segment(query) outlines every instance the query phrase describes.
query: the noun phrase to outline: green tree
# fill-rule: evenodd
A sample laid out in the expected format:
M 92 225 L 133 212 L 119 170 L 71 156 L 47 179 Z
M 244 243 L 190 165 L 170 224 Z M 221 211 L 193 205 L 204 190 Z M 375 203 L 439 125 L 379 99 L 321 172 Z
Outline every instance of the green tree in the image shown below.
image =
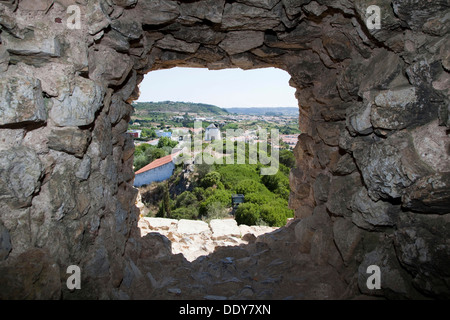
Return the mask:
M 164 185 L 164 193 L 162 201 L 161 200 L 159 210 L 157 214 L 158 217 L 169 218 L 171 217 L 171 206 L 170 201 L 169 190 L 167 185 L 168 184 Z
M 212 202 L 207 205 L 206 209 L 207 213 L 205 219 L 208 222 L 213 219 L 223 219 L 229 216 L 227 207 L 222 203 L 220 202 Z
M 135 171 L 136 171 L 142 168 L 146 165 L 148 164 L 148 162 L 147 157 L 143 154 L 142 153 L 134 157 L 133 163 Z
M 204 189 L 200 187 L 195 187 L 192 192 L 193 192 L 193 193 L 196 197 L 198 201 L 203 201 L 205 198 L 205 189 Z
M 208 173 L 201 179 L 200 183 L 202 187 L 206 188 L 221 184 L 221 175 L 217 171 L 213 171 Z
M 220 189 L 216 189 L 212 194 L 199 204 L 199 212 L 200 216 L 206 216 L 208 211 L 207 209 L 209 204 L 216 202 L 221 202 L 224 206 L 229 207 L 231 206 L 231 192 L 227 190 Z
M 242 164 L 234 164 L 232 165 L 217 165 L 216 171 L 220 173 L 222 178 L 221 178 L 224 185 L 226 189 L 232 189 L 240 182 L 245 179 L 249 179 L 259 181 L 260 177 L 258 170 L 258 165 Z
M 181 208 L 177 208 L 171 212 L 171 218 L 176 219 L 189 219 L 194 220 L 198 218 L 198 209 L 195 207 L 179 207 Z
M 258 192 L 254 193 L 250 193 L 246 195 L 245 196 L 245 202 L 248 203 L 253 203 L 259 205 L 261 205 L 269 203 L 274 199 L 274 197 L 273 193 L 269 192 Z
M 260 211 L 261 219 L 266 222 L 269 226 L 273 226 L 280 227 L 286 224 L 286 222 L 287 218 L 285 212 L 280 208 L 276 206 L 273 206 L 269 204 L 265 204 L 260 207 Z
M 169 154 L 163 149 L 154 147 L 155 146 L 152 146 L 146 150 L 145 153 L 144 153 L 147 158 L 147 162 L 149 163 L 155 160 L 165 156 Z
M 242 194 L 246 195 L 246 194 L 258 192 L 262 192 L 266 189 L 264 185 L 259 182 L 260 181 L 249 179 L 244 179 L 237 184 L 234 189 L 238 194 Z
M 168 137 L 160 137 L 158 143 L 157 147 L 160 148 L 167 147 L 174 148 L 178 143 L 179 142 L 175 141 Z
M 200 181 L 210 172 L 214 170 L 215 170 L 215 165 L 210 165 L 206 163 L 203 161 L 202 160 L 200 164 L 200 160 L 202 156 L 202 154 L 197 154 L 195 160 L 195 172 L 197 176 L 198 181 Z
M 235 218 L 238 224 L 253 225 L 255 225 L 260 219 L 260 212 L 259 207 L 257 204 L 251 203 L 243 203 L 238 206 L 238 207 L 235 212 Z
M 280 171 L 279 171 L 274 175 L 266 175 L 262 176 L 261 180 L 264 185 L 271 191 L 280 195 L 284 197 L 289 196 L 289 179 L 285 174 Z
M 141 133 L 141 137 L 144 138 L 156 138 L 157 136 L 155 130 L 150 128 L 143 128 Z
M 283 149 L 285 150 L 280 150 L 279 155 L 279 162 L 289 168 L 293 168 L 295 165 L 295 157 L 292 151 Z
M 175 204 L 176 208 L 187 207 L 196 207 L 198 206 L 198 202 L 197 198 L 194 193 L 193 193 L 189 191 L 185 191 L 176 197 Z

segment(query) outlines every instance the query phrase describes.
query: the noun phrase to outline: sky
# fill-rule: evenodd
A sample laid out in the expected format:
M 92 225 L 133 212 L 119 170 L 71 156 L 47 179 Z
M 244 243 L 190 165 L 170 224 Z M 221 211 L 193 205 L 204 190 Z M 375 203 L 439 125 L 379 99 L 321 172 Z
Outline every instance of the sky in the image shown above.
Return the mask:
M 298 103 L 295 97 L 295 89 L 289 86 L 290 74 L 280 69 L 268 68 L 248 70 L 236 69 L 212 70 L 200 68 L 183 68 L 177 67 L 170 69 L 153 71 L 147 74 L 140 85 L 140 96 L 138 102 L 178 101 L 211 104 L 222 108 L 241 107 L 298 107 Z

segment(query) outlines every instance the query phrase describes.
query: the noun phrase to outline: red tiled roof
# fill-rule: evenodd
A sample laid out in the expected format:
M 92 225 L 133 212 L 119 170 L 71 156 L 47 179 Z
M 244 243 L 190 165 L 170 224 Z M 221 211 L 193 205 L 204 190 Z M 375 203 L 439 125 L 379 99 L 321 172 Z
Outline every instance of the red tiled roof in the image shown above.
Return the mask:
M 135 174 L 139 174 L 150 170 L 161 166 L 166 164 L 172 161 L 172 154 L 171 154 L 155 160 L 142 168 L 135 172 Z

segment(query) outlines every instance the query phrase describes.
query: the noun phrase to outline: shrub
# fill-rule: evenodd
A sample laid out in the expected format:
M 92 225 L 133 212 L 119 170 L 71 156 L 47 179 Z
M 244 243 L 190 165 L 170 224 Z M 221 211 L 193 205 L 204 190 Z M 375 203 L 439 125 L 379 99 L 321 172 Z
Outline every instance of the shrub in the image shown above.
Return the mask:
M 195 172 L 197 175 L 200 182 L 209 172 L 214 171 L 214 165 L 210 165 L 206 163 L 203 161 L 200 163 L 199 164 L 200 160 L 201 154 L 198 154 L 195 158 L 194 162 L 195 164 Z
M 146 150 L 144 154 L 146 155 L 148 159 L 148 163 L 160 158 L 166 156 L 167 154 L 164 150 L 159 148 L 151 147 Z
M 172 138 L 166 137 L 160 137 L 158 143 L 158 148 L 168 147 L 173 148 L 178 144 L 178 142 L 171 139 Z
M 251 203 L 241 203 L 235 212 L 235 218 L 238 224 L 254 225 L 260 220 L 260 216 L 259 207 L 257 204 Z
M 208 222 L 213 219 L 223 219 L 229 217 L 228 210 L 224 204 L 220 202 L 211 202 L 213 203 L 209 203 L 206 207 L 207 213 L 205 219 Z
M 204 189 L 200 187 L 195 187 L 192 192 L 196 197 L 198 201 L 203 201 L 205 198 L 205 189 Z
M 215 202 L 218 202 L 222 204 L 227 207 L 231 207 L 231 192 L 226 190 L 220 189 L 216 189 L 214 193 L 210 196 L 206 198 L 207 199 L 202 202 L 201 201 L 199 208 L 199 212 L 200 216 L 206 216 L 208 212 L 208 205 Z
M 211 187 L 215 185 L 218 185 L 221 179 L 221 175 L 217 171 L 213 171 L 208 173 L 207 173 L 201 181 L 200 184 L 205 188 Z
M 234 187 L 235 192 L 239 194 L 244 194 L 244 195 L 257 192 L 263 192 L 266 188 L 261 183 L 256 180 L 249 179 L 245 179 L 241 181 Z
M 147 157 L 143 154 L 142 153 L 136 156 L 135 155 L 133 162 L 135 172 L 136 171 L 142 168 L 146 165 L 148 164 L 147 159 Z
M 265 192 L 261 193 L 250 193 L 246 195 L 245 196 L 245 203 L 253 203 L 259 205 L 261 205 L 266 204 L 270 202 L 274 199 L 274 195 L 272 193 L 268 192 Z
M 171 212 L 171 218 L 178 219 L 197 219 L 198 217 L 198 209 L 195 207 L 181 207 L 176 209 Z
M 278 194 L 281 198 L 287 200 L 289 199 L 290 191 L 289 189 L 281 187 L 280 187 L 276 189 L 275 188 L 274 193 Z
M 279 161 L 284 165 L 289 168 L 293 168 L 295 165 L 295 157 L 292 151 L 288 150 L 280 150 L 279 155 Z
M 289 186 L 289 178 L 283 173 L 279 171 L 279 172 L 274 175 L 268 175 L 262 176 L 261 180 L 264 185 L 271 191 L 277 194 L 283 198 L 283 199 L 288 200 L 290 191 Z
M 269 226 L 273 226 L 280 227 L 286 224 L 286 221 L 287 217 L 285 217 L 284 213 L 282 208 L 272 206 L 269 204 L 263 204 L 260 209 L 260 213 L 262 220 L 266 222 Z
M 175 204 L 177 208 L 185 207 L 189 207 L 193 206 L 197 207 L 198 206 L 198 202 L 197 198 L 193 193 L 188 191 L 185 191 L 178 196 L 177 196 Z
M 276 199 L 271 202 L 263 205 L 260 207 L 260 211 L 261 219 L 265 221 L 269 226 L 276 227 L 281 227 L 285 225 L 287 221 L 287 218 L 293 217 L 293 210 L 288 209 L 288 205 L 286 200 L 281 199 Z
M 257 165 L 243 164 L 237 164 L 233 165 L 217 165 L 216 171 L 221 174 L 223 184 L 224 184 L 225 188 L 231 189 L 235 186 L 241 181 L 245 179 L 249 179 L 259 181 L 260 177 L 259 173 L 257 171 Z

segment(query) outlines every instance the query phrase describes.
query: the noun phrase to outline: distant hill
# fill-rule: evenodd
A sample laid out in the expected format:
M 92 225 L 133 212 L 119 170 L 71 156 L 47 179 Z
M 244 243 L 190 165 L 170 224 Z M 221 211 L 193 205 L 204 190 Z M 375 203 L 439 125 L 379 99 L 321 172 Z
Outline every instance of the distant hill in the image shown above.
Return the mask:
M 227 111 L 231 113 L 251 115 L 281 115 L 298 116 L 299 112 L 299 109 L 294 107 L 276 107 L 270 108 L 258 107 L 254 107 L 252 108 L 226 108 Z
M 200 103 L 182 102 L 165 101 L 161 102 L 137 102 L 132 104 L 138 114 L 142 115 L 157 112 L 164 113 L 179 112 L 183 112 L 214 115 L 224 115 L 229 113 L 226 110 L 213 105 Z

